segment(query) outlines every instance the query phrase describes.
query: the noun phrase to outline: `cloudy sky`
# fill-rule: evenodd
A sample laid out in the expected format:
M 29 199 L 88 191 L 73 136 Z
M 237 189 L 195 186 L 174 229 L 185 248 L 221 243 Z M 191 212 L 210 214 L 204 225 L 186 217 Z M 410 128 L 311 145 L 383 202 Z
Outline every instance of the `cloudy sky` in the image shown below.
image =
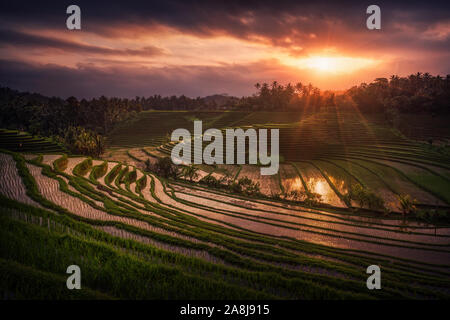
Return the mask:
M 306 83 L 311 82 L 322 89 L 344 89 L 362 82 L 369 82 L 378 77 L 388 77 L 393 74 L 404 75 L 420 71 L 444 75 L 450 73 L 450 2 L 416 1 L 397 1 L 393 4 L 386 1 L 285 1 L 281 0 L 235 1 L 200 1 L 178 0 L 144 1 L 28 1 L 1 1 L 0 8 L 0 85 L 18 89 L 65 97 L 72 95 L 89 98 L 102 95 L 125 97 L 182 94 L 193 97 L 221 93 L 239 96 L 253 94 L 255 82 Z M 81 9 L 81 30 L 70 31 L 66 27 L 66 7 L 76 3 Z M 371 4 L 377 4 L 381 9 L 381 30 L 367 30 L 366 25 L 366 9 Z

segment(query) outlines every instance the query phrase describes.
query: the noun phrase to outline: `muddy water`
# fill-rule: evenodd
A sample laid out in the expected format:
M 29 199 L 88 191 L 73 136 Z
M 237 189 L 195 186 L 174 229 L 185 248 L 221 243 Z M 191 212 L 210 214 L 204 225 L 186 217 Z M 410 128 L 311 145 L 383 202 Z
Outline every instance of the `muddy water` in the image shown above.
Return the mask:
M 277 195 L 281 192 L 277 175 L 261 175 L 259 167 L 252 165 L 243 165 L 239 175 L 238 179 L 245 177 L 250 178 L 254 183 L 259 183 L 260 187 L 260 192 L 268 196 Z
M 210 210 L 223 210 L 237 215 L 246 214 L 250 218 L 258 220 L 262 222 L 273 223 L 288 227 L 301 228 L 309 228 L 314 231 L 346 235 L 347 232 L 355 234 L 347 236 L 353 237 L 370 239 L 372 236 L 382 238 L 375 241 L 389 241 L 394 240 L 421 242 L 427 244 L 447 244 L 450 251 L 450 238 L 435 237 L 433 234 L 419 235 L 397 232 L 399 230 L 380 230 L 348 222 L 344 224 L 339 221 L 334 221 L 330 219 L 326 221 L 308 219 L 305 215 L 294 215 L 288 216 L 272 213 L 233 207 L 227 204 L 211 199 L 206 199 L 197 197 L 187 194 L 176 192 L 176 196 L 181 199 L 188 201 L 194 204 L 200 203 L 211 208 Z M 416 246 L 419 244 L 413 244 Z
M 342 238 L 338 232 L 329 231 L 321 231 L 322 234 L 316 233 L 318 231 L 307 227 L 299 227 L 300 230 L 294 230 L 281 226 L 277 226 L 246 220 L 248 219 L 235 218 L 205 210 L 201 210 L 203 214 L 225 222 L 229 222 L 249 230 L 269 236 L 290 237 L 300 240 L 321 244 L 328 246 L 349 249 L 360 250 L 389 255 L 396 257 L 410 259 L 422 262 L 427 262 L 439 264 L 450 264 L 450 252 L 433 252 L 420 247 L 414 248 L 404 248 L 396 246 L 394 242 L 390 240 L 383 241 L 378 239 L 373 239 L 374 243 L 363 241 L 362 237 L 354 236 L 348 236 L 354 238 L 353 240 Z
M 320 195 L 322 202 L 338 207 L 345 207 L 345 206 L 333 190 L 329 185 L 326 179 L 318 175 L 318 172 L 314 172 L 314 170 L 310 170 L 306 175 L 306 184 L 310 192 L 315 193 Z
M 282 184 L 285 191 L 287 195 L 286 199 L 290 199 L 299 201 L 303 201 L 306 199 L 306 195 L 304 187 L 302 182 L 300 178 L 298 177 L 294 177 L 296 178 L 285 178 L 282 180 Z M 292 195 L 294 194 L 295 196 Z
M 293 192 L 297 192 L 300 195 L 304 194 L 305 190 L 302 181 L 294 167 L 291 165 L 281 165 L 279 173 L 280 174 L 281 182 L 286 193 L 289 195 Z M 300 199 L 295 200 L 304 200 L 305 196 L 300 196 Z
M 341 169 L 333 164 L 323 161 L 318 160 L 313 162 L 327 175 L 331 182 L 342 195 L 348 193 L 351 188 L 351 186 L 358 183 L 354 178 L 347 174 Z
M 189 194 L 194 196 L 210 198 L 210 201 L 216 200 L 222 202 L 222 205 L 226 205 L 228 210 L 246 213 L 253 213 L 257 212 L 264 213 L 268 211 L 275 214 L 279 213 L 296 215 L 300 218 L 307 218 L 335 223 L 348 221 L 348 218 L 352 220 L 352 224 L 371 227 L 371 226 L 387 228 L 393 230 L 408 231 L 425 233 L 433 235 L 443 235 L 450 236 L 450 228 L 431 228 L 427 224 L 415 222 L 403 219 L 389 219 L 372 217 L 358 216 L 350 216 L 343 214 L 327 212 L 319 209 L 312 209 L 306 208 L 296 205 L 277 203 L 265 200 L 258 200 L 258 202 L 236 198 L 230 195 L 226 195 L 208 192 L 206 189 L 201 190 L 188 188 L 176 185 L 174 185 L 174 191 Z M 277 215 L 281 220 L 283 216 Z M 199 203 L 199 199 L 194 202 Z M 379 224 L 383 224 L 381 227 Z
M 329 204 L 333 206 L 340 207 L 345 207 L 347 206 L 343 203 L 330 186 L 319 170 L 314 167 L 308 163 L 303 162 L 294 164 L 299 170 L 304 180 L 309 191 L 313 193 L 319 194 L 321 197 L 321 202 Z
M 43 159 L 42 163 L 50 166 L 53 167 L 53 162 L 57 159 L 63 156 L 61 155 L 43 155 Z
M 19 174 L 17 169 L 16 164 L 12 156 L 6 154 L 0 153 L 0 193 L 9 198 L 18 201 L 37 207 L 41 207 L 40 205 L 28 197 L 26 193 L 26 189 Z

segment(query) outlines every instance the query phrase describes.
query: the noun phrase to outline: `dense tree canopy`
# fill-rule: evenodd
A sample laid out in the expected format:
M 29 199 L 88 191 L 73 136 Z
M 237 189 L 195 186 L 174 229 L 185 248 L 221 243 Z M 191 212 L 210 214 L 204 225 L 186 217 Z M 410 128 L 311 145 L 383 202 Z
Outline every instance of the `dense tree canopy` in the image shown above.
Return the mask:
M 384 78 L 378 78 L 373 82 L 369 84 L 364 83 L 359 86 L 355 86 L 346 92 L 356 104 L 360 110 L 371 112 L 383 112 L 389 109 L 394 109 L 404 113 L 420 113 L 441 114 L 450 112 L 450 74 L 444 78 L 440 76 L 432 76 L 428 73 L 418 73 L 407 77 L 390 76 L 390 79 Z
M 270 86 L 266 83 L 260 84 L 258 82 L 255 86 L 258 91 L 256 94 L 251 97 L 242 99 L 241 106 L 248 109 L 249 108 L 256 110 L 291 111 L 299 110 L 306 108 L 315 111 L 323 105 L 332 94 L 328 91 L 321 93 L 320 89 L 316 88 L 312 84 L 304 85 L 300 82 L 295 85 L 289 83 L 284 86 L 275 81 Z
M 393 109 L 402 113 L 418 113 L 441 114 L 450 112 L 450 74 L 444 78 L 440 76 L 432 76 L 428 73 L 418 73 L 405 77 L 400 77 L 393 75 L 390 79 L 384 78 L 378 78 L 369 84 L 363 83 L 344 92 L 321 91 L 310 84 L 306 85 L 299 83 L 295 85 L 288 84 L 284 86 L 274 82 L 270 85 L 266 83 L 254 85 L 258 92 L 251 97 L 241 99 L 240 106 L 247 109 L 279 111 L 293 111 L 297 110 L 316 111 L 326 107 L 335 106 L 340 109 L 358 108 L 360 112 L 365 113 L 382 112 L 386 113 Z

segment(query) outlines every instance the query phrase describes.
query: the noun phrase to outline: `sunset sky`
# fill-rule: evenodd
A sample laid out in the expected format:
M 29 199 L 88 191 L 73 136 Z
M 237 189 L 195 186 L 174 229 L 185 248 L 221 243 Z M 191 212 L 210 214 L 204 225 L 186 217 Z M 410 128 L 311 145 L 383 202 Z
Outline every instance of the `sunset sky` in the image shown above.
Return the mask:
M 253 94 L 255 82 L 310 82 L 322 89 L 345 89 L 362 82 L 369 82 L 378 77 L 388 77 L 394 73 L 401 76 L 420 71 L 444 75 L 450 73 L 450 2 L 416 1 L 396 1 L 396 5 L 381 1 L 245 1 L 194 1 L 180 0 L 166 1 L 75 1 L 10 1 L 2 1 L 0 5 L 0 85 L 18 89 L 65 97 L 72 96 L 89 98 L 102 95 L 124 97 L 183 94 L 191 97 L 222 93 L 239 96 Z M 81 30 L 71 31 L 66 28 L 66 7 L 76 3 L 81 9 Z M 381 30 L 367 30 L 366 25 L 366 7 L 375 3 L 381 7 Z

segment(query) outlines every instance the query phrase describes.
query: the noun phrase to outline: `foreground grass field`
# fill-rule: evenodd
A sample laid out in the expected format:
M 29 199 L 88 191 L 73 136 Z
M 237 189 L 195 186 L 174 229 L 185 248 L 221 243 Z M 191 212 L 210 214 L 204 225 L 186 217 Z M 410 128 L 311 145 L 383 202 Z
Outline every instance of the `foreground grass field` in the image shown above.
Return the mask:
M 434 228 L 412 222 L 405 226 L 396 218 L 373 219 L 343 211 L 311 209 L 236 197 L 199 188 L 187 188 L 181 184 L 173 184 L 129 166 L 76 157 L 72 158 L 49 156 L 25 158 L 5 151 L 0 157 L 6 178 L 0 186 L 2 195 L 1 236 L 2 268 L 24 271 L 2 273 L 8 275 L 3 283 L 4 294 L 21 297 L 37 291 L 36 284 L 46 280 L 45 289 L 49 297 L 72 298 L 88 297 L 145 298 L 285 298 L 289 299 L 334 298 L 446 298 L 448 293 L 449 247 L 450 228 Z M 83 272 L 84 296 L 60 289 L 65 269 L 69 264 L 78 264 Z M 383 272 L 383 291 L 367 292 L 365 267 L 372 264 L 382 265 Z M 135 187 L 145 178 L 145 187 Z M 41 273 L 47 275 L 43 281 L 40 277 Z
M 163 143 L 147 144 L 149 140 L 132 139 L 109 150 L 103 160 L 50 152 L 40 155 L 29 152 L 18 153 L 5 150 L 0 151 L 0 238 L 1 295 L 6 299 L 35 298 L 78 299 L 388 299 L 402 298 L 423 299 L 448 299 L 450 295 L 450 226 L 447 222 L 449 165 L 448 155 L 440 149 L 435 149 L 394 134 L 371 120 L 371 133 L 351 140 L 343 134 L 333 142 L 336 148 L 316 146 L 317 156 L 303 156 L 294 154 L 295 144 L 283 149 L 285 161 L 276 177 L 262 178 L 254 167 L 200 166 L 201 176 L 230 174 L 235 180 L 244 175 L 264 183 L 263 195 L 250 197 L 184 180 L 167 180 L 143 170 L 143 161 L 167 155 L 172 145 Z M 311 139 L 326 141 L 331 132 L 313 124 L 326 118 L 330 128 L 334 126 L 331 114 L 290 122 L 293 115 L 214 113 L 201 114 L 179 113 L 183 117 L 172 121 L 188 128 L 193 119 L 207 119 L 210 127 L 224 128 L 243 124 L 270 127 L 277 125 L 288 130 L 310 131 Z M 349 187 L 357 183 L 382 196 L 392 213 L 373 210 L 346 198 Z M 81 266 L 83 290 L 65 290 L 66 268 L 73 264 Z M 273 190 L 281 194 L 294 190 L 321 194 L 321 202 L 313 204 L 277 196 Z M 382 272 L 382 290 L 368 290 L 366 268 L 370 265 L 380 265 Z M 398 196 L 407 194 L 419 200 L 416 214 L 402 214 Z M 166 124 L 153 127 L 149 139 L 163 139 L 170 126 Z M 343 128 L 356 129 L 358 122 L 348 118 Z M 298 140 L 299 148 L 305 148 L 312 141 Z M 113 158 L 121 147 L 124 151 L 120 157 Z M 167 120 L 177 118 L 170 112 Z

